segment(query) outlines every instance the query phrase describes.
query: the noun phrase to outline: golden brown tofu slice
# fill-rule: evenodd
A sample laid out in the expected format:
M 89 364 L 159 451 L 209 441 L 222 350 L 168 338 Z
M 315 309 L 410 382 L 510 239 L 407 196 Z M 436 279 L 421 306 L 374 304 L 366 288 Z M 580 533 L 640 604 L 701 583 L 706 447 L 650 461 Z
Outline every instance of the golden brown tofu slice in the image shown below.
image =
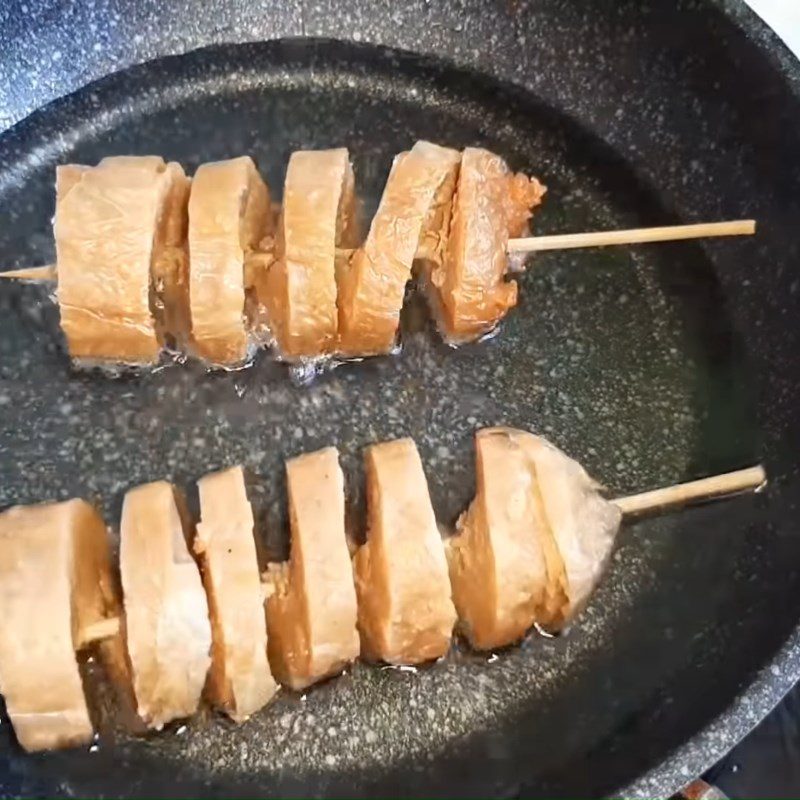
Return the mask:
M 462 630 L 475 648 L 482 650 L 513 644 L 536 622 L 554 631 L 570 621 L 585 604 L 606 566 L 621 519 L 618 507 L 599 496 L 598 487 L 578 464 L 538 435 L 503 427 L 481 430 L 477 436 L 477 492 L 474 501 L 458 523 L 456 535 L 449 540 L 447 550 L 453 592 Z
M 77 359 L 115 361 L 134 364 L 155 362 L 165 339 L 181 339 L 185 332 L 186 299 L 181 293 L 187 278 L 186 241 L 186 205 L 189 182 L 178 163 L 165 163 L 159 156 L 105 158 L 95 167 L 68 165 L 57 168 L 57 200 L 54 229 L 58 264 L 58 297 L 62 324 L 71 356 Z
M 212 627 L 212 662 L 208 686 L 209 700 L 237 722 L 243 721 L 264 706 L 277 691 L 267 658 L 267 630 L 263 596 L 255 542 L 253 512 L 247 496 L 242 468 L 238 466 L 206 476 L 198 481 L 201 517 L 194 543 L 194 550 L 199 555 L 204 582 L 208 598 Z
M 335 349 L 338 326 L 336 270 L 337 248 L 348 248 L 354 245 L 352 238 L 355 216 L 354 177 L 347 149 L 293 152 L 286 173 L 283 207 L 276 240 L 276 261 L 270 266 L 268 300 L 270 326 L 282 358 L 293 359 L 328 354 Z
M 173 162 L 167 165 L 170 185 L 165 211 L 160 220 L 157 232 L 156 245 L 151 267 L 152 289 L 154 293 L 154 316 L 160 341 L 175 350 L 184 350 L 189 346 L 191 327 L 189 286 L 188 221 L 188 204 L 191 182 L 179 165 Z
M 449 648 L 456 616 L 452 600 L 444 547 L 436 522 L 421 461 L 414 442 L 410 438 L 371 446 L 366 455 L 368 519 L 367 542 L 356 552 L 355 563 L 359 626 L 363 655 L 395 664 L 416 664 L 443 656 Z
M 274 230 L 269 191 L 251 157 L 240 158 L 205 164 L 199 167 L 193 179 L 189 203 L 190 301 L 193 347 L 197 354 L 215 365 L 232 366 L 242 364 L 248 357 L 249 333 L 259 326 L 261 318 L 266 316 L 266 285 L 269 260 L 267 240 Z
M 117 606 L 111 576 L 106 528 L 100 515 L 87 503 L 77 499 L 60 503 L 13 507 L 0 514 L 0 688 L 19 743 L 29 751 L 73 746 L 91 741 L 93 731 L 75 652 L 82 644 L 83 632 L 115 612 Z
M 546 189 L 534 178 L 512 173 L 502 158 L 484 149 L 466 147 L 462 156 L 444 261 L 432 271 L 428 290 L 440 330 L 446 341 L 455 344 L 476 339 L 492 330 L 517 300 L 517 283 L 506 279 L 508 264 L 507 246 L 509 238 L 520 236 L 525 230 L 533 208 L 541 202 Z
M 344 480 L 335 447 L 293 458 L 286 464 L 291 531 L 291 554 L 288 562 L 270 567 L 270 577 L 275 589 L 267 602 L 270 662 L 278 680 L 296 690 L 338 673 L 358 656 L 360 647 L 357 626 L 357 606 L 352 566 L 345 533 Z
M 140 486 L 127 492 L 123 504 L 120 543 L 120 565 L 125 608 L 127 645 L 139 715 L 151 728 L 159 729 L 170 720 L 190 716 L 197 708 L 210 663 L 211 635 L 207 602 L 199 571 L 187 545 L 191 533 L 182 499 L 168 482 L 161 481 Z
M 443 202 L 442 187 L 452 185 L 460 160 L 460 153 L 422 140 L 409 151 L 395 157 L 384 192 L 364 245 L 354 253 L 347 268 L 341 271 L 339 289 L 339 351 L 346 356 L 365 356 L 391 352 L 395 346 L 400 314 L 406 285 L 411 275 L 414 260 L 435 215 L 434 210 Z M 430 255 L 432 247 L 429 243 L 423 249 L 423 255 Z
M 454 600 L 458 612 L 460 629 L 475 649 L 488 650 L 512 644 L 522 638 L 548 605 L 551 591 L 559 598 L 555 605 L 559 611 L 564 603 L 563 591 L 559 591 L 563 576 L 563 566 L 547 521 L 538 488 L 535 464 L 530 451 L 534 437 L 530 434 L 495 428 L 480 431 L 476 437 L 477 493 L 469 508 L 458 521 L 456 534 L 447 541 L 447 553 Z
M 531 451 L 535 463 L 539 489 L 546 517 L 564 566 L 564 584 L 566 602 L 561 612 L 563 623 L 568 623 L 584 608 L 607 566 L 622 519 L 621 511 L 615 504 L 603 498 L 599 492 L 601 487 L 589 476 L 581 465 L 541 437 L 533 437 Z

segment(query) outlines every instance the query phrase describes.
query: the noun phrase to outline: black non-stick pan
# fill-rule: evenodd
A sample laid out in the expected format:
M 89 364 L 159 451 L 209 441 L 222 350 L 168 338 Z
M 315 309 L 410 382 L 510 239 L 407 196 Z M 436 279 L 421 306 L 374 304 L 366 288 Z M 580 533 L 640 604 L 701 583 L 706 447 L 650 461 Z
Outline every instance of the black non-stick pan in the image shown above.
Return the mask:
M 393 155 L 421 137 L 454 146 L 483 144 L 545 181 L 550 190 L 536 230 L 554 232 L 752 217 L 760 224 L 756 238 L 543 254 L 521 279 L 521 302 L 494 339 L 452 351 L 437 341 L 415 297 L 408 301 L 401 356 L 342 366 L 305 386 L 263 353 L 248 371 L 210 374 L 193 364 L 118 378 L 70 370 L 53 305 L 42 286 L 0 286 L 0 504 L 82 496 L 98 500 L 116 524 L 122 492 L 141 482 L 166 476 L 183 485 L 217 467 L 242 462 L 253 471 L 261 532 L 276 551 L 285 545 L 284 457 L 336 443 L 351 483 L 352 519 L 361 525 L 360 451 L 369 442 L 410 434 L 420 446 L 439 520 L 451 524 L 474 490 L 472 432 L 482 425 L 504 423 L 542 432 L 583 464 L 616 494 L 764 462 L 771 479 L 768 491 L 624 528 L 609 573 L 573 629 L 558 638 L 529 637 L 521 646 L 488 658 L 459 649 L 440 663 L 411 672 L 358 664 L 346 675 L 299 696 L 288 693 L 241 727 L 207 714 L 143 740 L 130 739 L 103 713 L 100 739 L 90 750 L 23 756 L 5 719 L 0 726 L 0 784 L 4 795 L 150 796 L 395 795 L 511 796 L 600 794 L 665 795 L 707 766 L 764 715 L 800 673 L 799 409 L 796 392 L 800 370 L 800 71 L 782 45 L 741 3 L 550 0 L 376 2 L 372 0 L 187 0 L 183 2 L 6 0 L 0 15 L 0 254 L 4 266 L 50 261 L 54 166 L 121 153 L 158 153 L 194 168 L 203 161 L 251 153 L 279 196 L 288 155 L 296 148 L 348 146 L 368 217 L 377 201 Z

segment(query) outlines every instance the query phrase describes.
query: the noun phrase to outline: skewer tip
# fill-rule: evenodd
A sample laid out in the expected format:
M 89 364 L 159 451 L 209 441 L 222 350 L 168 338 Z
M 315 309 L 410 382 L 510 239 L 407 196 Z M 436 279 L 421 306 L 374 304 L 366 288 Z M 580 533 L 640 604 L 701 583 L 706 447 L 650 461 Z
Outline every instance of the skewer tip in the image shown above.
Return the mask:
M 43 265 L 45 266 L 13 269 L 0 272 L 0 278 L 33 282 L 48 282 L 56 279 L 56 264 Z

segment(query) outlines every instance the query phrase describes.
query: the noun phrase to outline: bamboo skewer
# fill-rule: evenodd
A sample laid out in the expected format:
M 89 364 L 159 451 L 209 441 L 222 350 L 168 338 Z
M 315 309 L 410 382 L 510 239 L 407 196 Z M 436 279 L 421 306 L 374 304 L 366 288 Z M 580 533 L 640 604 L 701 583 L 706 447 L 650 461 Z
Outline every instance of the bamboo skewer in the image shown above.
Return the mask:
M 508 253 L 526 253 L 543 251 L 684 240 L 702 238 L 753 235 L 756 229 L 756 220 L 735 220 L 719 222 L 623 230 L 550 235 L 510 239 L 507 246 Z M 55 280 L 57 276 L 57 264 L 51 264 L 43 266 L 13 269 L 0 272 L 0 278 L 42 282 Z M 354 251 L 341 249 L 336 254 L 347 256 Z
M 612 502 L 619 507 L 625 517 L 639 517 L 648 514 L 660 514 L 686 505 L 723 498 L 747 491 L 760 491 L 766 484 L 766 473 L 761 465 L 754 467 L 615 499 Z M 83 649 L 115 636 L 120 632 L 121 622 L 119 617 L 110 617 L 91 624 L 80 631 L 77 649 Z
M 18 268 L 0 272 L 0 278 L 14 279 L 23 281 L 42 282 L 53 281 L 57 279 L 57 264 L 49 264 L 44 266 L 34 267 Z
M 649 491 L 613 500 L 625 516 L 639 516 L 651 513 L 661 513 L 690 504 L 724 497 L 747 491 L 760 491 L 766 484 L 766 473 L 761 465 L 754 467 Z
M 700 238 L 751 235 L 755 233 L 756 225 L 755 220 L 736 220 L 720 222 L 635 229 L 540 236 L 512 239 L 508 243 L 508 252 L 528 252 L 643 243 L 673 241 Z

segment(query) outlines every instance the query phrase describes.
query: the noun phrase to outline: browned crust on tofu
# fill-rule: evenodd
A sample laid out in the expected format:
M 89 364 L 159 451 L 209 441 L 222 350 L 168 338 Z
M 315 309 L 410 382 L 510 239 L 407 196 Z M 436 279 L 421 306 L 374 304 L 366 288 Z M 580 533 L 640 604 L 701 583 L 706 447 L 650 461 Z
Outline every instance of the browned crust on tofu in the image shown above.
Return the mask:
M 208 475 L 198 481 L 201 516 L 193 546 L 199 557 L 212 625 L 212 662 L 206 689 L 210 701 L 237 722 L 243 721 L 264 706 L 275 693 L 276 688 L 267 659 L 267 631 L 262 589 L 254 536 L 254 518 L 247 497 L 242 467 L 236 467 Z
M 339 148 L 334 150 L 297 151 L 292 154 L 287 170 L 283 206 L 276 242 L 276 259 L 270 267 L 268 290 L 269 323 L 281 356 L 290 359 L 328 354 L 335 349 L 338 325 L 336 270 L 336 248 L 347 247 L 355 215 L 354 179 L 347 149 Z
M 237 366 L 248 357 L 249 329 L 254 327 L 266 304 L 266 276 L 270 257 L 262 245 L 273 230 L 269 191 L 250 157 L 240 158 L 201 165 L 194 176 L 189 201 L 190 300 L 193 347 L 197 355 L 216 365 Z
M 152 304 L 160 340 L 174 349 L 185 349 L 189 343 L 191 324 L 189 301 L 188 219 L 188 202 L 191 182 L 179 165 L 173 162 L 166 165 L 170 183 L 170 190 L 158 225 L 154 247 L 151 270 L 155 298 Z
M 459 627 L 475 649 L 486 650 L 507 646 L 522 638 L 535 621 L 547 595 L 548 575 L 542 540 L 550 535 L 536 492 L 536 475 L 534 465 L 516 438 L 498 428 L 479 431 L 476 437 L 477 471 L 477 493 L 467 512 L 459 520 L 456 535 L 448 540 L 447 553 L 454 599 L 459 617 Z
M 411 150 L 395 158 L 379 207 L 373 219 L 364 245 L 354 253 L 347 268 L 341 270 L 338 296 L 339 316 L 339 352 L 346 356 L 374 355 L 391 352 L 395 347 L 400 314 L 406 285 L 411 276 L 413 263 L 441 187 L 450 181 L 457 170 L 460 157 L 459 152 L 426 142 L 417 142 Z
M 161 481 L 137 487 L 126 494 L 123 505 L 120 541 L 120 562 L 126 620 L 127 648 L 132 669 L 139 716 L 151 727 L 158 729 L 171 720 L 190 716 L 197 708 L 210 663 L 211 634 L 207 602 L 197 565 L 189 551 L 187 542 L 192 532 L 183 500 L 171 484 Z
M 338 673 L 359 655 L 360 644 L 357 629 L 357 606 L 353 575 L 344 523 L 344 480 L 335 447 L 299 456 L 286 462 L 292 544 L 289 563 L 271 566 L 271 576 L 275 589 L 267 603 L 270 661 L 279 682 L 298 690 Z
M 180 236 L 180 228 L 164 221 L 180 215 L 180 191 L 173 195 L 173 186 L 180 187 L 185 179 L 180 165 L 166 163 L 159 157 L 106 157 L 95 167 L 68 165 L 57 169 L 57 202 L 54 228 L 59 274 L 58 295 L 62 325 L 72 358 L 88 360 L 105 360 L 136 364 L 156 361 L 162 345 L 154 318 L 152 269 L 159 258 L 162 240 L 158 231 L 169 229 L 170 235 Z M 179 250 L 183 242 L 169 242 Z
M 416 664 L 443 656 L 449 648 L 456 615 L 452 600 L 444 548 L 436 523 L 421 462 L 413 440 L 405 439 L 369 447 L 366 456 L 368 524 L 367 542 L 358 551 L 354 559 L 358 600 L 358 616 L 363 656 L 396 664 Z
M 66 747 L 88 743 L 94 734 L 75 654 L 81 630 L 115 613 L 117 603 L 110 571 L 109 550 L 105 525 L 99 514 L 83 500 L 71 500 L 64 503 L 14 507 L 0 514 L 0 614 L 4 621 L 0 644 L 0 691 L 4 696 L 8 713 L 21 746 L 28 751 Z
M 540 501 L 552 535 L 553 548 L 557 551 L 561 569 L 559 577 L 559 595 L 551 598 L 548 606 L 549 616 L 542 615 L 541 624 L 554 629 L 569 623 L 584 608 L 607 566 L 622 519 L 621 511 L 615 504 L 604 499 L 599 492 L 600 487 L 586 472 L 581 465 L 544 439 L 529 434 L 528 451 L 536 466 Z
M 478 148 L 466 148 L 463 152 L 444 259 L 432 271 L 429 289 L 434 310 L 443 338 L 455 344 L 476 339 L 492 330 L 517 300 L 517 283 L 505 278 L 508 268 L 507 246 L 509 238 L 520 236 L 525 229 L 534 207 L 541 202 L 546 189 L 534 178 L 511 173 L 503 159 L 488 151 Z

